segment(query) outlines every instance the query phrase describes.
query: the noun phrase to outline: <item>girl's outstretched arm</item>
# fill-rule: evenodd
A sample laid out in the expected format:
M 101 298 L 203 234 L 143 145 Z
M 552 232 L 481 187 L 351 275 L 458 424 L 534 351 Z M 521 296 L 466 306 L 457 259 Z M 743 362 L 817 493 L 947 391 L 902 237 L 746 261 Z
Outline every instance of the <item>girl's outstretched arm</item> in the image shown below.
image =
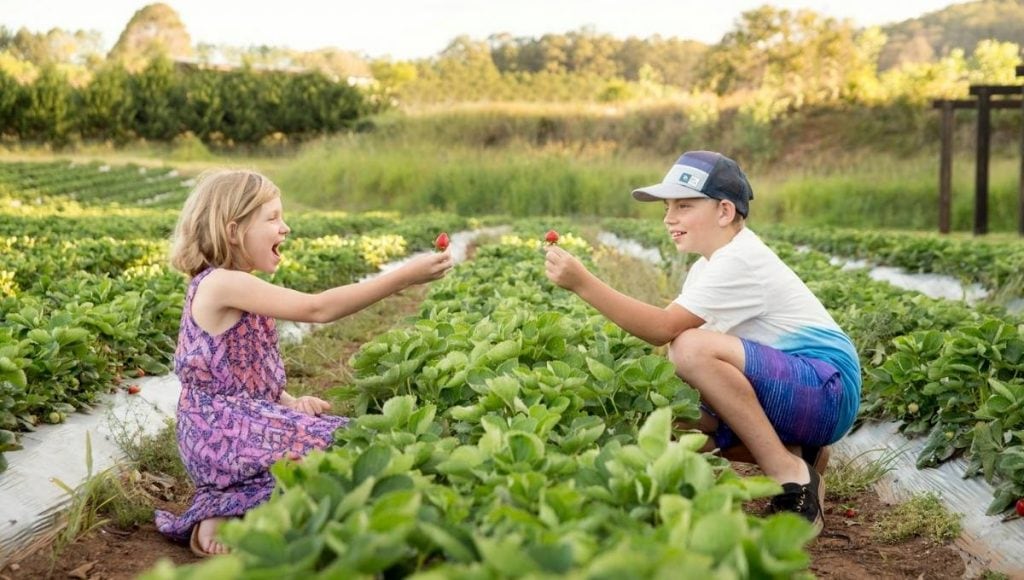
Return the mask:
M 333 321 L 358 311 L 405 288 L 441 278 L 450 270 L 453 264 L 451 253 L 446 251 L 418 256 L 398 268 L 369 280 L 337 287 L 315 294 L 302 293 L 266 282 L 249 273 L 235 270 L 219 269 L 208 275 L 197 291 L 193 304 L 193 314 L 204 328 L 221 326 L 217 321 L 238 316 L 239 310 L 283 320 L 324 323 Z

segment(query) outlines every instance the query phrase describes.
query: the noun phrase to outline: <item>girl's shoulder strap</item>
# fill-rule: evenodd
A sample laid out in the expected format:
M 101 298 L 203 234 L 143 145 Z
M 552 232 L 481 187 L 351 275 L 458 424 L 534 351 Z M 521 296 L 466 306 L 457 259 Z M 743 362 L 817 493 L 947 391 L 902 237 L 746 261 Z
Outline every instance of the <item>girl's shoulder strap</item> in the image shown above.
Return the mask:
M 195 285 L 202 281 L 205 277 L 215 270 L 215 267 L 209 266 L 194 276 L 190 283 L 191 285 Z
M 194 276 L 189 282 L 187 295 L 186 297 L 190 299 L 201 281 L 212 272 L 216 269 L 211 266 L 206 268 Z

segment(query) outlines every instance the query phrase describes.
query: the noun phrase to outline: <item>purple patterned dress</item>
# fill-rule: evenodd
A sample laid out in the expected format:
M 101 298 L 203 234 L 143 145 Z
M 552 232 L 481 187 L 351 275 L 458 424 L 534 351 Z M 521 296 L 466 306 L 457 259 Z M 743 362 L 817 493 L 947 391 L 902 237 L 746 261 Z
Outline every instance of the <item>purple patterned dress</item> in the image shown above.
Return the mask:
M 197 489 L 190 508 L 179 518 L 166 511 L 156 511 L 156 525 L 163 534 L 180 541 L 187 541 L 194 526 L 206 518 L 238 516 L 266 500 L 273 490 L 274 481 L 268 470 L 274 462 L 293 453 L 304 455 L 315 448 L 326 448 L 333 440 L 333 431 L 347 424 L 348 418 L 336 416 L 313 417 L 277 404 L 286 380 L 284 367 L 280 357 L 275 321 L 269 317 L 244 312 L 236 324 L 221 334 L 212 336 L 199 327 L 191 315 L 192 299 L 199 284 L 213 269 L 209 268 L 194 277 L 187 289 L 175 357 L 175 371 L 182 385 L 177 411 L 177 438 L 184 465 Z

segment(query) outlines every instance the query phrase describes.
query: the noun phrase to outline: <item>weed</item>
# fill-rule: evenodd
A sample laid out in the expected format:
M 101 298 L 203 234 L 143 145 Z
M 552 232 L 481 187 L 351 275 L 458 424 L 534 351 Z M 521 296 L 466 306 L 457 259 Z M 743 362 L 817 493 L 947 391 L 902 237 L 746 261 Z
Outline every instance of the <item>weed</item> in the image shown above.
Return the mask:
M 108 414 L 108 424 L 112 439 L 125 455 L 130 463 L 140 471 L 171 476 L 176 481 L 187 485 L 190 481 L 180 457 L 177 442 L 174 420 L 169 418 L 165 420 L 164 426 L 154 434 L 147 435 L 145 429 L 146 421 L 138 407 L 130 405 L 122 415 Z
M 70 505 L 64 513 L 64 523 L 53 544 L 53 558 L 57 558 L 64 548 L 79 538 L 96 528 L 104 524 L 108 521 L 99 517 L 99 511 L 105 502 L 101 500 L 101 491 L 106 484 L 104 480 L 110 477 L 110 468 L 97 474 L 93 474 L 93 458 L 90 432 L 86 431 L 86 476 L 82 483 L 73 488 L 58 478 L 51 479 L 70 497 Z
M 885 514 L 874 526 L 873 535 L 876 541 L 887 543 L 897 543 L 913 537 L 923 537 L 938 544 L 958 537 L 961 532 L 960 514 L 949 512 L 936 493 L 919 494 Z
M 887 450 L 873 449 L 868 450 L 848 459 L 837 461 L 827 470 L 825 483 L 829 496 L 838 499 L 848 498 L 868 489 L 878 481 L 887 473 L 895 469 L 895 462 L 906 450 Z M 883 451 L 875 457 L 870 456 L 879 451 Z

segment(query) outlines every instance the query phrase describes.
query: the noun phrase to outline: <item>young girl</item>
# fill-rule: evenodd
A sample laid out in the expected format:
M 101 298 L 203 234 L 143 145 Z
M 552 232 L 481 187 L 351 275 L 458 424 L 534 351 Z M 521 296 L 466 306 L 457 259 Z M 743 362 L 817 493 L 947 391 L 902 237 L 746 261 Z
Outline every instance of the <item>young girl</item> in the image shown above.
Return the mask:
M 285 224 L 279 188 L 256 172 L 224 170 L 205 174 L 187 199 L 175 230 L 171 259 L 172 266 L 192 277 L 185 298 L 175 358 L 175 371 L 182 385 L 177 411 L 177 439 L 184 464 L 197 489 L 191 507 L 180 517 L 157 510 L 156 523 L 162 533 L 181 542 L 191 537 L 192 550 L 201 555 L 225 553 L 228 549 L 214 539 L 218 524 L 228 517 L 239 516 L 268 498 L 275 484 L 267 468 L 281 458 L 296 459 L 314 449 L 330 445 L 334 430 L 347 424 L 346 417 L 322 415 L 331 408 L 327 402 L 312 396 L 293 397 L 284 390 L 285 372 L 279 353 L 275 319 L 325 323 L 347 316 L 407 287 L 443 277 L 453 265 L 450 251 L 416 257 L 397 269 L 373 279 L 312 294 L 281 288 L 251 275 L 252 270 L 273 274 L 281 260 L 281 246 L 291 229 Z

